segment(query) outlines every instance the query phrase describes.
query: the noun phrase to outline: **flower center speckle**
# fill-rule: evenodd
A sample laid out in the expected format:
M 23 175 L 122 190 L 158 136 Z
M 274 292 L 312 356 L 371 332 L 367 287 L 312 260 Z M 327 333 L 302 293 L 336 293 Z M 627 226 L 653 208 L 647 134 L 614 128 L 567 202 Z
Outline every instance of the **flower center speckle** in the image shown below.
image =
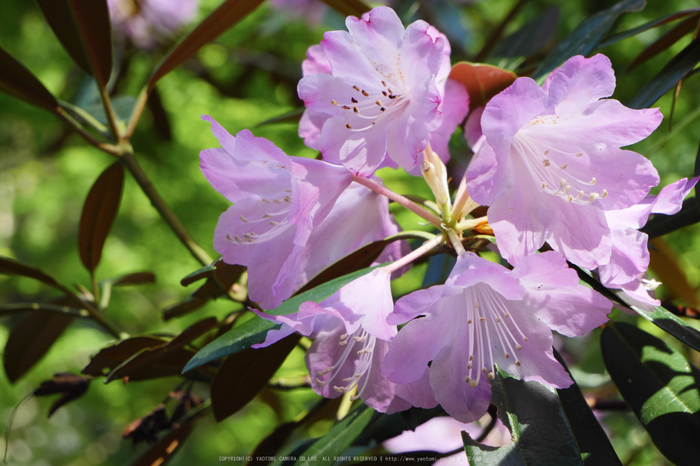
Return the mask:
M 359 358 L 353 375 L 342 380 L 346 385 L 334 385 L 333 388 L 336 392 L 342 393 L 346 393 L 358 386 L 360 379 L 371 370 L 373 352 L 376 342 L 376 337 L 369 335 L 364 329 L 360 328 L 352 335 L 344 334 L 339 338 L 339 346 L 345 346 L 345 349 L 336 363 L 317 373 L 316 376 L 316 381 L 318 385 L 326 385 L 334 380 L 354 350 Z M 369 377 L 365 377 L 362 386 L 352 400 L 360 398 L 367 384 Z M 320 379 L 328 374 L 332 374 L 324 381 Z M 360 345 L 360 349 L 356 350 L 356 345 Z
M 348 112 L 346 116 L 346 128 L 352 132 L 366 131 L 382 121 L 389 115 L 403 108 L 409 101 L 408 93 L 403 89 L 394 88 L 381 80 L 381 87 L 377 86 L 377 90 L 367 91 L 356 85 L 352 86 L 350 96 L 338 100 L 332 99 L 331 103 Z

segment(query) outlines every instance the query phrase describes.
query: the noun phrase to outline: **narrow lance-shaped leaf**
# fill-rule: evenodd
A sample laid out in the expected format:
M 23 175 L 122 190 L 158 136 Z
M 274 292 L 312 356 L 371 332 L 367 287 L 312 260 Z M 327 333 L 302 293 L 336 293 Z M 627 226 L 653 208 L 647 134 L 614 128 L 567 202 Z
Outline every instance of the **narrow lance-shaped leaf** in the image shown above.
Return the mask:
M 622 464 L 603 429 L 585 399 L 578 385 L 574 382 L 570 387 L 563 389 L 557 389 L 557 393 L 566 416 L 584 460 L 584 466 L 621 466 Z M 560 354 L 554 348 L 554 356 L 567 371 L 571 377 L 571 374 Z
M 0 91 L 1 91 L 34 105 L 45 109 L 55 113 L 58 107 L 58 101 L 32 73 L 18 61 L 7 52 L 4 48 L 0 47 Z
M 557 395 L 554 389 L 536 382 L 527 382 L 513 378 L 499 370 L 499 375 L 492 381 L 493 403 L 498 407 L 498 417 L 510 428 L 512 441 L 509 445 L 498 448 L 481 445 L 472 440 L 467 433 L 463 433 L 466 454 L 471 464 L 496 464 L 550 466 L 569 465 L 583 465 L 580 452 Z
M 94 76 L 99 86 L 103 88 L 108 81 L 111 73 L 113 60 L 111 30 L 109 12 L 106 0 L 36 0 L 45 16 L 47 21 L 61 43 L 78 65 L 87 73 Z
M 83 264 L 92 274 L 99 263 L 103 247 L 119 208 L 123 187 L 124 173 L 122 164 L 117 162 L 106 169 L 98 178 L 89 192 L 85 202 L 81 216 L 78 241 L 80 256 Z
M 532 75 L 533 79 L 537 79 L 547 74 L 569 58 L 578 54 L 586 56 L 592 52 L 600 41 L 605 35 L 619 16 L 625 13 L 642 11 L 646 4 L 646 0 L 624 0 L 609 8 L 599 12 L 589 17 L 580 23 L 571 34 L 561 41 L 557 47 L 552 51 Z
M 538 50 L 545 45 L 551 38 L 556 30 L 559 18 L 559 9 L 555 6 L 550 6 L 540 15 L 514 33 L 502 39 L 494 50 L 491 55 L 499 57 L 513 57 L 526 56 Z
M 368 426 L 380 415 L 365 405 L 360 405 L 337 424 L 325 435 L 312 444 L 301 456 L 307 459 L 297 461 L 295 466 L 330 465 L 334 463 L 333 458 L 341 455 L 364 430 Z
M 659 26 L 664 25 L 694 14 L 700 11 L 700 7 L 697 7 L 673 13 L 663 17 L 654 20 L 632 29 L 621 32 L 610 36 L 603 41 L 599 43 L 598 48 L 601 49 L 625 39 Z
M 602 354 L 607 369 L 624 399 L 632 409 L 661 453 L 676 465 L 695 465 L 700 455 L 700 444 L 697 440 L 700 436 L 700 371 L 692 365 L 679 353 L 657 338 L 633 326 L 621 322 L 604 328 L 601 338 Z
M 196 53 L 202 46 L 210 42 L 232 26 L 240 21 L 259 6 L 264 0 L 226 0 L 192 31 L 169 51 L 152 74 L 148 83 L 147 90 L 150 91 L 160 79 Z
M 0 274 L 13 275 L 17 275 L 32 278 L 50 286 L 71 293 L 65 286 L 60 284 L 55 278 L 39 269 L 25 263 L 4 256 L 0 256 Z
M 662 52 L 668 49 L 679 40 L 689 33 L 696 29 L 698 22 L 698 13 L 689 18 L 677 25 L 643 50 L 628 66 L 625 72 L 628 72 L 634 68 Z
M 252 400 L 279 368 L 299 341 L 300 336 L 295 334 L 287 337 L 273 345 L 264 348 L 247 350 L 230 356 L 221 366 L 211 385 L 211 398 L 215 419 L 219 422 L 236 412 Z
M 692 71 L 700 60 L 700 38 L 694 40 L 677 55 L 653 78 L 638 93 L 627 105 L 632 108 L 639 109 L 649 107 L 662 97 L 666 92 L 672 88 L 691 71 Z

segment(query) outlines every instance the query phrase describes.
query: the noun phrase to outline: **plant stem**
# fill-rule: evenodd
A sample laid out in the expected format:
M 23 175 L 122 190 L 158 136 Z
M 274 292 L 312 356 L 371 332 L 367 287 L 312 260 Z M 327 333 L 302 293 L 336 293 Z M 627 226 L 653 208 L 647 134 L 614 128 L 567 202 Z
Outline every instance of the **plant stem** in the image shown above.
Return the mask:
M 148 88 L 146 88 L 140 94 L 137 101 L 134 106 L 132 113 L 129 119 L 128 125 L 124 134 L 124 138 L 128 139 L 132 136 L 135 129 L 139 121 L 148 99 L 149 93 Z
M 130 145 L 123 150 L 122 160 L 154 207 L 180 240 L 190 252 L 195 259 L 205 266 L 211 264 L 212 259 L 196 242 L 187 231 L 173 211 L 168 206 L 154 187 L 152 183 L 136 159 Z
M 419 205 L 405 197 L 400 195 L 385 187 L 366 178 L 352 174 L 352 180 L 396 202 L 432 224 L 442 230 L 442 220 L 437 216 L 425 210 Z
M 109 128 L 114 140 L 118 142 L 120 140 L 120 136 L 116 119 L 111 103 L 109 93 L 106 88 L 102 87 L 100 89 L 100 93 L 104 108 Z
M 89 143 L 103 151 L 112 155 L 119 156 L 121 152 L 120 148 L 114 145 L 100 141 L 87 131 L 71 116 L 61 108 L 57 108 L 56 115 L 62 120 L 74 131 Z
M 438 234 L 415 250 L 393 263 L 382 268 L 389 273 L 392 273 L 396 270 L 404 266 L 417 259 L 421 256 L 441 243 L 444 239 L 443 234 Z

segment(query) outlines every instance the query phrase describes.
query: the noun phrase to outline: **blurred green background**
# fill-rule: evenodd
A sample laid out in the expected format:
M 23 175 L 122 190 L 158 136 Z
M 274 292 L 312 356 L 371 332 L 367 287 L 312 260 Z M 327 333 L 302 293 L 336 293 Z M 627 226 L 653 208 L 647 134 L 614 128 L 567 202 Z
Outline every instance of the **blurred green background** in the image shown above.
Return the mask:
M 160 119 L 147 110 L 132 140 L 137 157 L 161 194 L 200 245 L 216 258 L 211 243 L 218 216 L 229 203 L 208 185 L 198 168 L 198 151 L 218 145 L 201 114 L 211 115 L 233 134 L 245 128 L 271 140 L 289 155 L 316 156 L 297 135 L 296 123 L 257 124 L 300 107 L 295 91 L 307 47 L 320 41 L 325 30 L 343 28 L 343 17 L 330 11 L 324 24 L 311 25 L 264 6 L 203 49 L 194 58 L 159 82 L 157 90 L 171 130 L 169 139 Z M 83 202 L 95 178 L 114 160 L 73 134 L 54 116 L 0 93 L 0 253 L 42 268 L 69 285 L 76 283 L 89 286 L 89 275 L 80 262 L 77 247 L 77 229 Z M 103 384 L 95 379 L 85 397 L 58 410 L 50 420 L 47 415 L 52 399 L 32 397 L 17 410 L 10 439 L 10 465 L 126 465 L 145 448 L 120 439 L 125 425 L 151 411 L 179 382 L 178 377 L 153 381 Z M 98 280 L 145 269 L 156 273 L 157 284 L 114 289 L 108 317 L 117 327 L 131 334 L 157 333 L 174 334 L 207 315 L 222 317 L 239 305 L 221 300 L 184 317 L 163 322 L 161 309 L 189 296 L 196 286 L 181 288 L 179 279 L 200 267 L 156 213 L 134 180 L 127 175 L 120 211 L 106 244 L 97 274 Z M 203 418 L 171 465 L 216 464 L 219 456 L 247 455 L 279 422 L 292 420 L 318 398 L 308 389 L 271 392 L 218 425 L 211 415 Z M 91 98 L 89 82 L 58 43 L 35 3 L 21 0 L 6 0 L 0 4 L 0 44 L 27 67 L 56 95 L 67 101 Z M 695 76 L 686 80 L 675 107 L 672 129 L 670 123 L 671 93 L 658 102 L 666 116 L 659 130 L 634 148 L 651 159 L 662 175 L 662 186 L 692 174 L 697 148 L 700 86 Z M 14 385 L 0 375 L 0 430 L 5 431 L 14 405 L 57 372 L 79 373 L 92 355 L 111 341 L 110 336 L 85 320 L 75 321 L 41 362 Z M 515 1 L 499 0 L 445 5 L 435 0 L 429 10 L 433 24 L 454 30 L 453 62 L 474 56 Z M 605 49 L 619 77 L 615 97 L 625 103 L 691 40 L 689 35 L 670 49 L 627 74 L 622 73 L 635 56 L 667 30 L 668 26 L 644 33 Z M 605 416 L 605 425 L 624 464 L 665 464 L 632 414 L 619 411 Z M 553 4 L 561 9 L 555 38 L 548 43 L 543 54 L 590 14 L 615 3 L 603 0 L 554 2 L 528 0 L 505 32 L 513 32 Z M 582 363 L 573 372 L 581 386 L 599 386 L 605 379 L 596 332 L 585 339 L 560 341 L 574 362 Z M 694 288 L 700 284 L 700 237 L 697 225 L 666 236 Z M 151 70 L 167 48 L 129 53 L 129 64 L 115 94 L 136 96 Z M 0 276 L 0 304 L 51 299 L 55 292 L 33 280 Z M 697 6 L 695 1 L 670 0 L 650 3 L 643 12 L 627 15 L 616 23 L 615 30 L 624 30 L 673 12 Z M 429 191 L 422 181 L 397 172 L 383 172 L 387 184 L 399 192 L 428 196 Z M 300 350 L 282 369 L 280 375 L 295 376 L 306 374 Z M 4 345 L 11 327 L 24 316 L 18 315 L 0 319 L 0 345 Z M 399 292 L 420 283 L 423 267 L 413 272 L 396 288 Z M 419 228 L 415 217 L 400 212 L 397 219 L 407 229 Z M 215 0 L 201 2 L 200 19 L 220 4 Z M 309 435 L 321 435 L 330 424 L 315 426 Z M 511 67 L 512 61 L 493 59 L 490 63 Z M 453 158 L 467 157 L 457 146 Z M 661 332 L 649 325 L 644 328 L 660 337 Z M 411 5 L 400 4 L 401 11 L 413 11 Z M 0 451 L 6 442 L 0 437 Z

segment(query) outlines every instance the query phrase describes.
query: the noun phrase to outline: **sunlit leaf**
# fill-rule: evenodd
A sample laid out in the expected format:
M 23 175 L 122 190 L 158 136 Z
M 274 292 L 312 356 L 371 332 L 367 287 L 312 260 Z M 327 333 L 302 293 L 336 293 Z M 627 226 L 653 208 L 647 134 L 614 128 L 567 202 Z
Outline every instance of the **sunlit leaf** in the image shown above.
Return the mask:
M 632 29 L 611 35 L 599 44 L 598 48 L 604 48 L 620 41 L 656 27 L 667 24 L 697 13 L 700 12 L 700 7 L 697 7 L 673 13 L 654 20 Z
M 677 83 L 693 70 L 700 60 L 700 38 L 694 40 L 671 60 L 662 70 L 647 83 L 627 105 L 632 108 L 638 109 L 650 107 L 656 102 L 669 90 L 675 87 Z
M 503 57 L 512 57 L 527 56 L 543 47 L 552 37 L 555 33 L 559 18 L 559 8 L 555 6 L 550 6 L 543 11 L 539 16 L 522 27 L 517 31 L 502 39 L 491 54 L 492 56 Z
M 329 465 L 334 463 L 333 458 L 342 454 L 365 429 L 368 426 L 380 415 L 377 412 L 363 404 L 359 406 L 348 414 L 330 430 L 327 434 L 316 441 L 301 455 L 308 459 L 297 461 L 296 466 Z M 308 458 L 316 458 L 313 460 Z
M 201 47 L 213 40 L 229 28 L 240 21 L 259 6 L 264 0 L 226 0 L 192 31 L 177 44 L 173 47 L 158 65 L 148 81 L 148 88 L 149 92 L 160 79 L 196 53 Z
M 266 332 L 277 325 L 272 322 L 271 322 L 257 316 L 241 325 L 233 328 L 228 332 L 213 341 L 200 350 L 184 368 L 183 373 L 207 363 L 250 347 L 251 345 L 264 341 Z M 289 299 L 277 308 L 266 312 L 272 315 L 285 315 L 297 312 L 300 305 L 307 301 L 313 301 L 317 303 L 329 297 L 343 286 L 353 280 L 370 272 L 372 269 L 364 269 L 354 273 L 338 278 L 299 295 Z
M 35 311 L 18 323 L 11 331 L 5 346 L 3 354 L 3 361 L 5 372 L 10 382 L 14 383 L 45 355 L 64 331 L 72 322 L 75 317 L 69 314 L 64 314 L 42 311 Z
M 576 55 L 582 55 L 587 56 L 595 49 L 597 45 L 609 30 L 618 17 L 625 13 L 642 11 L 646 4 L 646 0 L 624 0 L 607 9 L 599 12 L 585 19 L 576 27 L 572 33 L 562 40 L 537 69 L 532 75 L 533 79 L 537 79 L 549 73 L 569 58 Z
M 470 110 L 483 106 L 494 96 L 512 84 L 517 78 L 517 74 L 492 65 L 484 64 L 477 64 L 465 62 L 461 62 L 454 65 L 450 73 L 449 78 L 458 81 L 466 87 L 470 97 Z
M 113 59 L 110 17 L 106 0 L 36 0 L 50 26 L 63 46 L 79 66 L 87 73 L 95 77 L 100 87 L 104 87 L 108 81 L 112 70 L 112 63 Z
M 83 264 L 92 274 L 99 263 L 104 244 L 118 211 L 122 193 L 124 178 L 124 170 L 121 162 L 116 162 L 105 170 L 98 178 L 88 193 L 81 215 L 78 237 L 79 252 Z
M 58 101 L 30 71 L 8 53 L 4 48 L 0 47 L 0 91 L 1 91 L 39 107 L 43 108 L 52 112 L 56 112 L 58 107 Z
M 621 322 L 604 327 L 601 338 L 603 357 L 607 369 L 623 397 L 646 429 L 659 451 L 676 465 L 694 465 L 700 455 L 700 444 L 697 440 L 700 435 L 700 371 L 692 365 L 679 353 L 657 338 L 633 326 Z
M 252 400 L 279 368 L 300 339 L 299 335 L 293 334 L 270 346 L 258 349 L 249 349 L 229 356 L 220 367 L 211 385 L 211 398 L 215 419 L 219 422 L 236 412 Z
M 555 389 L 536 382 L 526 382 L 509 376 L 500 370 L 498 375 L 491 383 L 493 394 L 492 402 L 498 409 L 498 415 L 511 432 L 511 444 L 498 448 L 485 446 L 477 443 L 464 432 L 463 435 L 467 456 L 471 464 L 495 464 L 551 466 L 568 465 L 584 465 L 574 435 L 568 422 Z

